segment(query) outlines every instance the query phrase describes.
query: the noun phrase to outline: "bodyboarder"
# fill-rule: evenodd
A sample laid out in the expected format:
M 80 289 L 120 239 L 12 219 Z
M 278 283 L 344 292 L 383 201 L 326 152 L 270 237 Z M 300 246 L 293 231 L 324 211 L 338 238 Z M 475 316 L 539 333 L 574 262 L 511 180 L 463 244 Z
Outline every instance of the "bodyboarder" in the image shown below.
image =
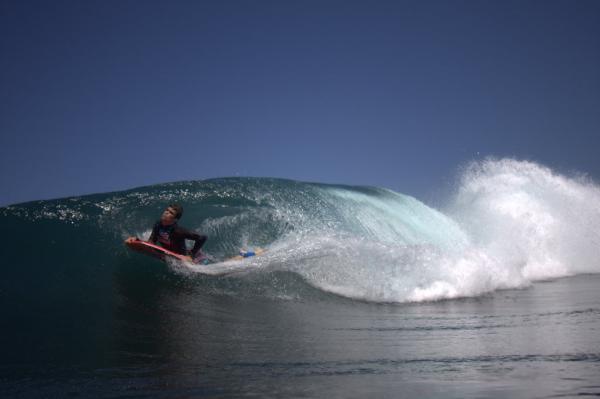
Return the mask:
M 201 249 L 207 239 L 207 235 L 201 235 L 182 227 L 178 225 L 178 221 L 182 217 L 183 211 L 183 207 L 178 204 L 170 204 L 163 212 L 159 221 L 155 223 L 148 241 L 153 244 L 159 243 L 163 247 L 168 250 L 186 257 L 190 261 L 197 263 L 201 262 L 204 257 L 204 255 Z M 185 243 L 186 239 L 194 241 L 194 245 L 192 249 L 188 250 Z M 137 237 L 130 237 L 125 241 L 128 243 L 139 240 Z

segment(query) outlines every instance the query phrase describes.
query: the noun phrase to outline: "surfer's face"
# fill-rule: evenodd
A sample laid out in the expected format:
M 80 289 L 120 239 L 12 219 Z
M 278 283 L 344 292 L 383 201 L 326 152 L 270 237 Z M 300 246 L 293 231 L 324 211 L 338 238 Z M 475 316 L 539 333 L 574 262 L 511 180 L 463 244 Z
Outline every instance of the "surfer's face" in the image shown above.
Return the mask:
M 176 221 L 176 217 L 177 213 L 173 208 L 169 207 L 167 208 L 166 208 L 161 216 L 161 223 L 164 225 L 168 225 L 172 224 Z

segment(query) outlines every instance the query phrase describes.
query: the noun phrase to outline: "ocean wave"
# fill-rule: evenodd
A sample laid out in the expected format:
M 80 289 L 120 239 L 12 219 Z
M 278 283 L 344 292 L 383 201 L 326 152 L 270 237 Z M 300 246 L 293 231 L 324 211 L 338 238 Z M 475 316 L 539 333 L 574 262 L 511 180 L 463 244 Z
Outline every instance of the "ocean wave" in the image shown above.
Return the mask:
M 498 289 L 525 287 L 538 280 L 600 271 L 600 231 L 599 186 L 581 176 L 567 177 L 536 163 L 511 159 L 489 159 L 468 164 L 457 183 L 456 192 L 442 209 L 436 210 L 412 197 L 379 188 L 316 184 L 266 178 L 235 178 L 165 184 L 106 194 L 14 205 L 0 210 L 0 217 L 9 229 L 24 224 L 33 229 L 42 229 L 52 240 L 36 243 L 50 263 L 63 264 L 73 262 L 74 257 L 65 254 L 69 239 L 64 233 L 65 225 L 80 236 L 78 242 L 94 242 L 93 258 L 104 264 L 118 264 L 127 254 L 120 240 L 130 235 L 146 236 L 162 208 L 172 202 L 180 202 L 185 208 L 182 224 L 210 236 L 205 249 L 214 259 L 226 259 L 242 247 L 259 246 L 268 248 L 267 254 L 249 262 L 249 273 L 288 272 L 301 277 L 306 283 L 323 291 L 355 299 L 379 302 L 413 302 L 482 295 Z M 15 253 L 26 251 L 31 242 L 9 237 Z M 172 271 L 194 279 L 194 271 L 172 266 Z M 16 256 L 12 262 L 22 262 Z

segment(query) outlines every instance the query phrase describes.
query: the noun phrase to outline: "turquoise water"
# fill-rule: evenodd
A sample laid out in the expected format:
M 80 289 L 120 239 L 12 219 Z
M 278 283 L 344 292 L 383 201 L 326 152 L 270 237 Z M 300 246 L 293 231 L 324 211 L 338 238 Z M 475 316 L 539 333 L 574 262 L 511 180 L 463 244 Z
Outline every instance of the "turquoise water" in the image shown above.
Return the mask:
M 54 396 L 62 392 L 92 397 L 153 396 L 320 396 L 353 397 L 397 395 L 439 397 L 546 397 L 551 395 L 600 394 L 596 381 L 600 375 L 599 328 L 599 187 L 582 177 L 563 176 L 537 164 L 506 159 L 478 162 L 467 167 L 445 206 L 436 210 L 409 196 L 379 188 L 326 185 L 274 179 L 236 178 L 166 184 L 113 193 L 20 204 L 0 209 L 4 235 L 3 276 L 0 285 L 3 351 L 1 388 L 6 395 L 27 397 Z M 171 202 L 179 202 L 186 208 L 181 224 L 210 236 L 205 249 L 216 263 L 206 267 L 163 263 L 126 250 L 122 242 L 128 235 L 146 237 L 162 209 Z M 243 247 L 265 247 L 267 254 L 239 262 L 222 262 Z M 213 276 L 213 272 L 236 271 L 228 276 Z

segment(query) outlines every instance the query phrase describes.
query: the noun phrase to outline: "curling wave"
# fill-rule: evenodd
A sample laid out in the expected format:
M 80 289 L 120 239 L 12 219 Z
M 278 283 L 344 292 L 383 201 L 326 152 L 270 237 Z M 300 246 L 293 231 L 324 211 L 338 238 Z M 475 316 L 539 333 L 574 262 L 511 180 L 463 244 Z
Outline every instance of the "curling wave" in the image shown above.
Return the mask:
M 436 210 L 409 196 L 378 188 L 315 184 L 276 179 L 237 178 L 164 184 L 115 193 L 20 204 L 0 209 L 0 217 L 9 231 L 33 229 L 50 238 L 35 244 L 44 261 L 24 266 L 28 260 L 12 254 L 25 253 L 30 243 L 18 234 L 11 234 L 7 242 L 13 250 L 8 258 L 22 268 L 50 267 L 54 270 L 76 271 L 70 275 L 85 280 L 77 282 L 78 287 L 97 287 L 96 275 L 107 269 L 112 271 L 124 259 L 131 257 L 122 246 L 122 239 L 129 235 L 148 236 L 150 227 L 164 206 L 170 202 L 181 202 L 186 210 L 181 223 L 210 236 L 205 250 L 216 259 L 226 259 L 241 247 L 260 246 L 269 248 L 266 255 L 247 261 L 249 273 L 289 272 L 317 289 L 351 298 L 382 302 L 421 301 L 480 295 L 497 289 L 524 287 L 537 280 L 583 273 L 600 273 L 600 215 L 598 186 L 582 177 L 566 177 L 536 163 L 509 159 L 489 159 L 469 164 L 460 178 L 455 194 L 443 209 Z M 172 266 L 172 272 L 196 279 L 195 270 Z M 14 288 L 6 285 L 3 292 L 13 292 Z

